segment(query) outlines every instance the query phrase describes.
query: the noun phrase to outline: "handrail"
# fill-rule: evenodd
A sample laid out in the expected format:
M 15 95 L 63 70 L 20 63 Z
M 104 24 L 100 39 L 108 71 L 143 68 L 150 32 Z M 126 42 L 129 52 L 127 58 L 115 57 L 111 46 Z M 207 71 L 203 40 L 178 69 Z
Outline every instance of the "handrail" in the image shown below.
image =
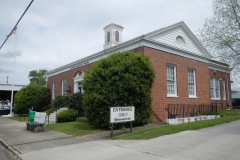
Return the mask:
M 161 118 L 152 110 L 151 110 L 153 114 L 158 122 L 162 122 Z

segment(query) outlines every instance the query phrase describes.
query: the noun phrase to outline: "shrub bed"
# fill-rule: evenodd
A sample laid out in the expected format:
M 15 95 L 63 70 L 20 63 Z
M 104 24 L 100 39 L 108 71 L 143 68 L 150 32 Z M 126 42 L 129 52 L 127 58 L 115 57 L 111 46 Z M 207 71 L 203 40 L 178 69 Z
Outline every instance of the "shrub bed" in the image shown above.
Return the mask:
M 74 109 L 71 109 L 62 111 L 61 112 L 57 114 L 57 121 L 58 123 L 67 122 L 76 121 L 77 115 L 78 114 L 77 111 L 73 110 Z

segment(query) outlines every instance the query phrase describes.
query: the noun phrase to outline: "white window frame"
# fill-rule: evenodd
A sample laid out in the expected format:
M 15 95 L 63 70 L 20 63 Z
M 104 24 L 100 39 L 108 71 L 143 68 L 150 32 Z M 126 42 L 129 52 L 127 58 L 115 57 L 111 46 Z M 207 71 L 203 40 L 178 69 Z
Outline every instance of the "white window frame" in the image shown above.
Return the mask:
M 167 97 L 178 97 L 177 94 L 177 84 L 176 69 L 176 65 L 168 64 L 167 64 L 166 68 L 166 72 L 167 88 Z M 174 93 L 168 93 L 170 92 L 169 89 L 170 81 L 173 85 L 173 89 Z M 171 68 L 173 68 L 173 75 L 169 75 L 169 74 L 167 73 L 172 72 L 167 70 Z M 172 76 L 173 78 L 174 79 L 168 78 Z
M 189 98 L 197 98 L 196 91 L 196 71 L 193 69 L 188 69 L 188 92 Z M 191 75 L 193 72 L 193 82 L 190 81 L 190 78 L 192 77 L 189 77 L 190 73 Z M 190 87 L 193 87 L 193 94 L 190 94 Z M 190 72 L 191 70 L 191 73 Z
M 67 90 L 67 85 L 66 80 L 62 80 L 62 96 L 66 96 Z
M 211 77 L 210 80 L 210 86 L 211 96 L 211 100 L 220 100 L 220 90 L 219 79 Z
M 56 96 L 57 92 L 56 91 L 56 82 L 53 82 L 52 85 L 52 100 L 54 100 Z
M 222 96 L 223 100 L 226 100 L 226 85 L 225 80 L 222 80 Z

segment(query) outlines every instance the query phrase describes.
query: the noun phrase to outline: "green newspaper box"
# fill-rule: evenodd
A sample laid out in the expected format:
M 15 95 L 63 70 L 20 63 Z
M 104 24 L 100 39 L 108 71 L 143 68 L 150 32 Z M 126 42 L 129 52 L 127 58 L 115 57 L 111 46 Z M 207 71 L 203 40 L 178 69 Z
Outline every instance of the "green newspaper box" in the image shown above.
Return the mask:
M 29 111 L 29 122 L 33 122 L 34 120 L 36 111 Z

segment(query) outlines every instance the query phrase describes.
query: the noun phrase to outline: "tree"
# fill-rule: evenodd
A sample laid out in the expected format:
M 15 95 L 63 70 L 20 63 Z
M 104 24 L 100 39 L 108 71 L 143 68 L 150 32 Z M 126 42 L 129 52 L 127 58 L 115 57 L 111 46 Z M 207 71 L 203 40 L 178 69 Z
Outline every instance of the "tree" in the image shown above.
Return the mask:
M 30 78 L 30 83 L 32 83 L 40 85 L 45 85 L 46 83 L 46 74 L 47 70 L 43 69 L 39 69 L 41 70 L 36 71 L 38 70 L 33 70 L 29 72 L 29 74 L 28 78 Z
M 16 93 L 14 101 L 15 103 L 14 109 L 14 113 L 20 114 L 27 114 L 29 109 L 33 108 L 34 111 L 42 111 L 43 108 L 49 104 L 50 104 L 50 94 L 48 88 L 42 85 L 33 84 L 29 84 L 29 85 L 23 88 L 18 92 Z
M 199 32 L 199 37 L 205 47 L 209 50 L 213 57 L 217 59 L 230 65 L 232 72 L 232 77 L 236 80 L 240 78 L 238 72 L 240 69 L 240 12 L 240 0 L 213 0 L 213 17 L 206 19 L 203 28 Z
M 117 53 L 110 56 L 95 63 L 89 71 L 85 75 L 83 82 L 83 87 L 85 92 L 83 98 L 83 102 L 84 112 L 90 124 L 95 127 L 109 127 L 109 123 L 110 109 L 111 106 L 135 106 L 135 123 L 140 125 L 149 123 L 151 114 L 151 89 L 154 77 L 154 72 L 150 62 L 148 58 L 140 53 L 136 53 L 128 51 L 127 52 Z

